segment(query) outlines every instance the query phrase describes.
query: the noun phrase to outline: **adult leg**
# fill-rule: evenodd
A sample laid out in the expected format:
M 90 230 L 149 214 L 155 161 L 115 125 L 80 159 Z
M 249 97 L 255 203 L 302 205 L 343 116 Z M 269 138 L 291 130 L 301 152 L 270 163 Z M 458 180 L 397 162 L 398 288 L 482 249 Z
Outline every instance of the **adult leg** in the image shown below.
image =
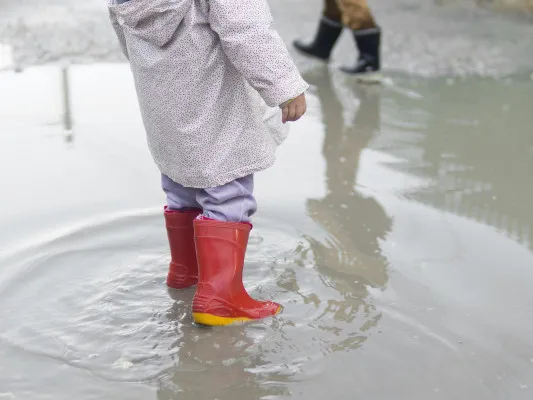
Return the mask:
M 345 67 L 341 68 L 344 72 L 357 75 L 359 80 L 370 83 L 381 81 L 381 75 L 379 72 L 381 67 L 380 59 L 381 29 L 377 25 L 366 0 L 336 0 L 342 15 L 341 17 L 343 25 L 351 29 L 359 54 L 356 64 L 352 67 Z
M 341 21 L 342 13 L 337 4 L 336 0 L 325 0 L 323 14 L 321 18 L 314 38 L 312 42 L 306 43 L 300 40 L 294 41 L 293 45 L 301 52 L 305 54 L 325 61 L 329 60 L 331 52 L 339 37 L 342 32 L 343 28 Z

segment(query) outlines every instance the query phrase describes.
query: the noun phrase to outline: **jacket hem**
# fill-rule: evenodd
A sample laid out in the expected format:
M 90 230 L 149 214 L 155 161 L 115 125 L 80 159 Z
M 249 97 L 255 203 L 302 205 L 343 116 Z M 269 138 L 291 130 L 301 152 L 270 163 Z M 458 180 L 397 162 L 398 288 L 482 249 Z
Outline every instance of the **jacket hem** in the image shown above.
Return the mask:
M 268 169 L 274 164 L 276 159 L 275 155 L 271 155 L 252 165 L 240 168 L 217 176 L 209 177 L 184 177 L 176 174 L 171 168 L 167 168 L 156 163 L 161 173 L 163 173 L 175 182 L 185 187 L 202 189 L 218 187 L 235 180 Z

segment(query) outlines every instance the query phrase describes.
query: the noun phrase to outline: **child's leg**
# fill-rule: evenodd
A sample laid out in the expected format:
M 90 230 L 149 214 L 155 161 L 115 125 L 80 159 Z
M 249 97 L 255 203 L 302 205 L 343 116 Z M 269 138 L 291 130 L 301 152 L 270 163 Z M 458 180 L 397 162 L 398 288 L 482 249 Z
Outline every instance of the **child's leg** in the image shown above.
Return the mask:
M 201 190 L 197 196 L 197 200 L 204 210 L 204 216 L 208 218 L 194 221 L 195 238 L 199 268 L 199 280 L 192 307 L 194 321 L 206 325 L 227 325 L 235 322 L 259 319 L 275 315 L 282 310 L 279 304 L 267 301 L 258 301 L 250 297 L 244 288 L 242 279 L 245 255 L 251 226 L 249 222 L 257 207 L 253 194 L 253 176 L 250 175 L 219 187 Z
M 199 193 L 201 189 L 187 188 L 173 181 L 166 175 L 162 174 L 162 188 L 166 195 L 167 199 L 168 210 L 173 211 L 191 209 L 201 209 L 201 208 L 196 199 L 197 194 Z
M 198 269 L 194 239 L 193 220 L 202 212 L 196 200 L 196 195 L 199 189 L 186 188 L 172 181 L 169 177 L 162 175 L 162 186 L 167 198 L 167 206 L 164 213 L 168 238 L 171 254 L 171 259 L 167 281 L 167 285 L 172 288 L 178 289 L 188 287 L 196 284 L 198 280 Z
M 229 222 L 243 222 L 250 223 L 252 215 L 257 211 L 257 204 L 253 195 L 254 179 L 253 174 L 236 180 L 219 187 L 203 189 L 197 193 L 196 198 L 199 205 L 203 210 L 203 215 L 208 218 L 220 221 Z

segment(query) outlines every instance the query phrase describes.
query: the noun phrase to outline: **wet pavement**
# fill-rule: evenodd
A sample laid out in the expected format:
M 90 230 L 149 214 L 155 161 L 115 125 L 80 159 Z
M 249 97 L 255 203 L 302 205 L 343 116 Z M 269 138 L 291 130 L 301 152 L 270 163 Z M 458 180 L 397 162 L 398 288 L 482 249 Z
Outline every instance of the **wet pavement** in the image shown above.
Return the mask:
M 427 77 L 450 75 L 503 76 L 527 70 L 533 72 L 532 62 L 533 46 L 533 25 L 529 19 L 521 17 L 513 18 L 476 7 L 476 0 L 371 0 L 371 6 L 379 23 L 384 29 L 383 46 L 384 58 L 383 63 L 386 70 L 414 74 Z M 112 34 L 105 7 L 106 0 L 49 0 L 45 2 L 34 0 L 3 0 L 0 15 L 0 43 L 10 47 L 12 54 L 12 65 L 19 67 L 37 64 L 59 63 L 65 60 L 84 63 L 117 61 L 122 59 L 117 43 Z M 278 30 L 287 42 L 299 36 L 311 36 L 314 32 L 321 9 L 321 1 L 291 0 L 288 8 L 286 0 L 269 0 Z M 353 44 L 349 34 L 345 33 L 333 55 L 334 63 L 353 62 Z M 0 55 L 0 69 L 2 69 L 2 59 Z
M 310 84 L 308 115 L 292 127 L 290 138 L 279 150 L 276 166 L 256 176 L 259 208 L 247 255 L 245 285 L 255 297 L 282 302 L 284 314 L 258 323 L 206 330 L 193 324 L 188 311 L 193 292 L 168 290 L 164 282 L 169 258 L 162 214 L 163 199 L 158 173 L 149 156 L 128 67 L 100 61 L 91 65 L 41 66 L 0 74 L 0 209 L 0 367 L 0 399 L 299 399 L 346 398 L 379 399 L 531 399 L 533 387 L 533 211 L 533 183 L 532 88 L 531 71 L 517 63 L 511 76 L 506 68 L 497 69 L 505 78 L 492 78 L 489 73 L 466 78 L 435 68 L 388 68 L 385 85 L 365 87 L 321 64 L 296 57 Z M 286 40 L 312 29 L 312 10 L 289 10 L 285 16 L 276 5 L 280 29 Z M 489 16 L 512 30 L 529 28 L 498 16 Z M 286 23 L 292 12 L 307 18 L 301 28 Z M 345 37 L 334 62 L 350 60 Z M 513 51 L 501 37 L 499 54 Z M 463 41 L 474 44 L 478 38 L 472 33 Z

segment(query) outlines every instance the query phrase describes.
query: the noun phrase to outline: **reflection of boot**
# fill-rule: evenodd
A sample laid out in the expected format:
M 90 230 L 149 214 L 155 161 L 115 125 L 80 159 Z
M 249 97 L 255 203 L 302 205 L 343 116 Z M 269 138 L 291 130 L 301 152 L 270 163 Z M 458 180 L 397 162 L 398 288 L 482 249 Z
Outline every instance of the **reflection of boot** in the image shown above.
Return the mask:
M 328 60 L 332 50 L 343 29 L 343 27 L 341 23 L 331 20 L 322 16 L 317 33 L 313 42 L 309 44 L 305 44 L 298 40 L 293 43 L 295 48 L 307 55 L 313 56 L 323 60 Z
M 199 281 L 193 301 L 192 311 L 195 322 L 209 326 L 226 325 L 236 322 L 260 319 L 278 314 L 282 309 L 278 303 L 257 301 L 250 297 L 243 286 L 242 277 L 245 254 L 251 226 L 245 223 L 233 223 L 208 220 L 195 220 L 194 225 L 196 245 L 199 269 Z
M 353 33 L 354 38 L 359 51 L 359 57 L 355 66 L 353 67 L 342 67 L 341 70 L 347 73 L 356 74 L 358 79 L 359 80 L 370 83 L 376 83 L 381 81 L 380 66 L 380 53 L 381 31 L 379 27 L 362 30 L 354 30 Z
M 199 214 L 200 210 L 182 211 L 170 211 L 165 208 L 165 217 L 167 233 L 171 252 L 171 259 L 167 281 L 168 286 L 175 289 L 185 288 L 196 284 L 198 280 L 198 271 L 196 255 L 195 251 L 193 221 Z

